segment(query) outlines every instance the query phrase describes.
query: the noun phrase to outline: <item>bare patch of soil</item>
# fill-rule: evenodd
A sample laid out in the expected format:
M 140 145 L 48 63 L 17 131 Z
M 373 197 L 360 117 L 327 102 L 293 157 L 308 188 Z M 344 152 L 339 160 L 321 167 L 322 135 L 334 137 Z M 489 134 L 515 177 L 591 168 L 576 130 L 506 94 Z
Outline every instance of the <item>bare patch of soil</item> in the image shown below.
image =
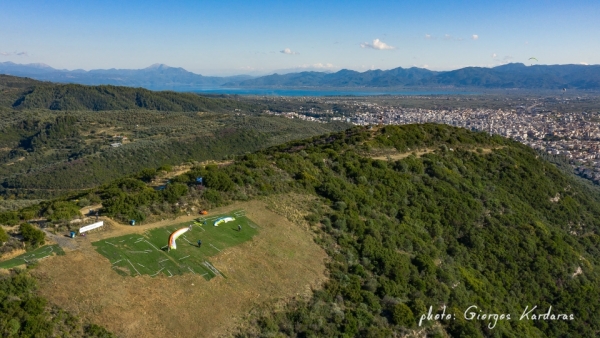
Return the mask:
M 376 160 L 398 160 L 403 159 L 412 155 L 415 155 L 416 157 L 420 157 L 426 154 L 434 152 L 438 148 L 427 148 L 425 149 L 419 150 L 401 153 L 394 149 L 389 150 L 385 151 L 381 151 L 378 153 L 370 157 Z M 499 147 L 489 148 L 477 148 L 481 150 L 480 152 L 476 149 L 467 149 L 471 151 L 482 154 L 488 154 L 495 150 L 500 149 L 505 147 L 500 145 Z
M 40 293 L 54 303 L 89 321 L 102 325 L 122 337 L 204 337 L 229 336 L 238 325 L 242 324 L 242 318 L 254 307 L 292 297 L 307 296 L 325 281 L 325 265 L 326 253 L 313 241 L 310 232 L 268 209 L 266 203 L 259 201 L 250 201 L 212 210 L 209 213 L 223 213 L 236 209 L 245 209 L 248 217 L 259 225 L 259 234 L 250 241 L 228 249 L 211 259 L 212 264 L 223 272 L 226 278 L 218 277 L 206 282 L 201 276 L 192 274 L 170 277 L 162 276 L 153 278 L 148 276 L 130 277 L 121 276 L 111 269 L 109 261 L 95 251 L 89 241 L 141 231 L 150 227 L 156 227 L 190 220 L 198 216 L 188 216 L 141 226 L 125 226 L 114 223 L 109 230 L 90 234 L 80 242 L 80 250 L 68 252 L 65 256 L 48 257 L 32 273 L 39 279 Z
M 372 159 L 379 160 L 399 160 L 408 157 L 413 154 L 417 156 L 417 157 L 421 157 L 422 155 L 430 153 L 434 151 L 435 151 L 435 149 L 427 148 L 428 149 L 421 150 L 402 153 L 401 153 L 394 149 L 387 152 L 386 154 L 377 156 L 371 156 Z

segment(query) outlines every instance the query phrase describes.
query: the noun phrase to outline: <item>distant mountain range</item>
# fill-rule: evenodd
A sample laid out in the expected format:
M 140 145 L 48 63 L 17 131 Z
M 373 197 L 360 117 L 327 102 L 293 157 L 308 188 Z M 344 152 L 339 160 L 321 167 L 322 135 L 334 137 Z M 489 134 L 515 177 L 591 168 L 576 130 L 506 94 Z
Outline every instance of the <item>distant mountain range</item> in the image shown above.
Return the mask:
M 75 83 L 91 85 L 105 84 L 140 87 L 151 89 L 170 89 L 181 90 L 208 87 L 241 87 L 246 88 L 303 87 L 356 88 L 363 87 L 384 88 L 388 87 L 421 88 L 481 88 L 490 89 L 507 88 L 542 89 L 567 89 L 600 90 L 600 65 L 541 65 L 527 66 L 521 63 L 513 63 L 491 68 L 477 67 L 468 67 L 451 71 L 438 72 L 420 68 L 397 68 L 389 70 L 372 70 L 361 72 L 344 69 L 334 73 L 312 71 L 280 75 L 276 74 L 253 78 L 247 75 L 224 77 L 209 77 L 189 72 L 182 68 L 171 67 L 161 64 L 153 65 L 147 68 L 135 70 L 121 69 L 95 70 L 58 70 L 44 64 L 17 64 L 10 62 L 0 63 L 0 73 L 9 75 L 30 77 L 39 80 L 66 83 Z
M 467 88 L 515 88 L 538 89 L 600 89 L 600 65 L 589 66 L 583 65 L 544 65 L 526 66 L 521 63 L 512 63 L 492 68 L 468 67 L 451 71 L 437 72 L 415 67 L 406 69 L 398 68 L 385 71 L 379 70 L 370 70 L 363 73 L 350 70 L 342 70 L 335 73 L 308 72 L 280 75 L 276 74 L 234 82 L 225 83 L 224 86 L 250 87 L 292 87 L 296 86 L 311 87 L 405 87 L 438 88 L 442 87 Z
M 179 90 L 187 88 L 212 87 L 218 87 L 228 82 L 245 80 L 253 78 L 247 75 L 224 77 L 212 77 L 204 76 L 190 72 L 182 68 L 170 67 L 163 64 L 155 64 L 143 69 L 122 69 L 92 70 L 88 71 L 82 70 L 59 70 L 44 64 L 16 64 L 12 62 L 2 62 L 0 66 L 0 74 L 27 77 L 39 80 L 63 83 L 73 83 L 89 85 L 99 85 L 106 84 L 122 86 L 139 87 L 158 90 L 163 89 L 175 89 Z

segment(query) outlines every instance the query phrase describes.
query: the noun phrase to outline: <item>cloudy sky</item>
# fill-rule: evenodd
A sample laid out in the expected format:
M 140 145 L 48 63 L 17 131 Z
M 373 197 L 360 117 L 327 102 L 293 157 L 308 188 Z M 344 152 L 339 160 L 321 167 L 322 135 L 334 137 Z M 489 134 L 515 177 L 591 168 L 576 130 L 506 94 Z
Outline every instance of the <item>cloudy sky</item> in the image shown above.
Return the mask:
M 458 0 L 420 1 L 284 1 L 237 1 L 233 0 L 173 1 L 134 0 L 120 1 L 55 1 L 1 0 L 0 5 L 0 62 L 43 63 L 62 69 L 143 68 L 155 63 L 162 63 L 207 75 L 258 74 L 307 70 L 372 69 L 387 69 L 416 66 L 437 70 L 448 70 L 471 66 L 489 67 L 509 62 L 529 63 L 529 57 L 536 57 L 540 64 L 600 64 L 600 0 L 576 0 L 564 1 L 544 0 L 462 1 Z

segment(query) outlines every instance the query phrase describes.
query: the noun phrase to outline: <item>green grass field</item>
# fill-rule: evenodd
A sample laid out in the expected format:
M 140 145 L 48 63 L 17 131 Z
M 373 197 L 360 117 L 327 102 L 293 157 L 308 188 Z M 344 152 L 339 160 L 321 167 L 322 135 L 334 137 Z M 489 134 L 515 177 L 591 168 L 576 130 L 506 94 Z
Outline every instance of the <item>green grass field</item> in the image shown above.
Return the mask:
M 6 261 L 0 262 L 0 268 L 9 269 L 19 265 L 32 263 L 38 260 L 55 254 L 58 255 L 63 255 L 65 254 L 61 247 L 55 244 L 56 245 L 49 245 L 41 247 Z
M 121 275 L 133 276 L 145 274 L 152 276 L 163 274 L 167 276 L 180 275 L 184 273 L 192 273 L 201 275 L 208 280 L 221 273 L 209 263 L 208 258 L 227 248 L 249 240 L 257 233 L 257 225 L 247 218 L 243 210 L 236 210 L 226 214 L 202 217 L 196 222 L 189 222 L 148 230 L 141 234 L 135 234 L 112 238 L 92 243 L 97 251 L 109 259 L 115 271 Z M 176 242 L 178 248 L 167 252 L 167 243 L 169 235 L 177 229 L 187 227 L 192 224 L 192 229 L 179 237 Z M 233 216 L 236 220 L 217 226 L 213 226 L 214 221 L 219 217 Z M 201 247 L 196 246 L 198 239 L 202 241 Z M 242 231 L 238 231 L 238 225 L 242 225 Z

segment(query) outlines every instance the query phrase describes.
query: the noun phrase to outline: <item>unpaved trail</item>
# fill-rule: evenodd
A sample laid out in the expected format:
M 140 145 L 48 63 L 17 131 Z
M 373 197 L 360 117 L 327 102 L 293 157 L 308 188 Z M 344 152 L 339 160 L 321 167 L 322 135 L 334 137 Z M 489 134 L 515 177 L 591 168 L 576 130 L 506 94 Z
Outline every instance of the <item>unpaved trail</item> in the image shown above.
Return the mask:
M 64 235 L 58 234 L 54 234 L 44 229 L 41 230 L 46 234 L 47 238 L 54 242 L 58 244 L 61 248 L 69 250 L 76 250 L 80 247 L 77 241 Z

